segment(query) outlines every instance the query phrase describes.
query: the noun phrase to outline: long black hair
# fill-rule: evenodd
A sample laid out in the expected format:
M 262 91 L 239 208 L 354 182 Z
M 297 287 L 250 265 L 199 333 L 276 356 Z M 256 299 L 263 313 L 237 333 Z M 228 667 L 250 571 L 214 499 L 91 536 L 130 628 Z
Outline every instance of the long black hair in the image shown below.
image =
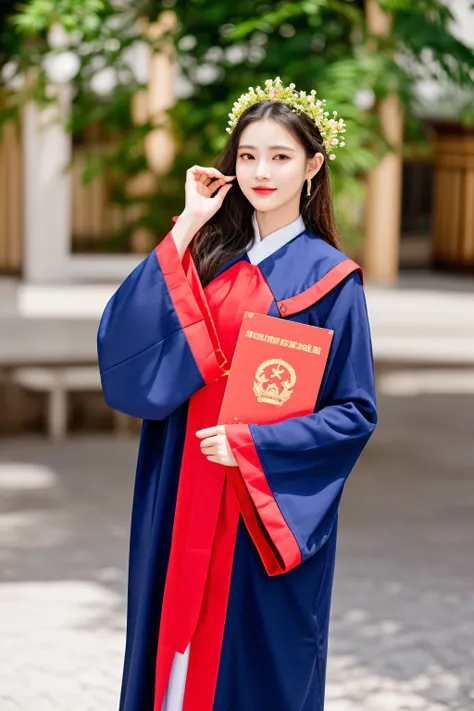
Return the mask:
M 307 228 L 337 249 L 341 249 L 334 219 L 327 154 L 318 128 L 307 114 L 293 112 L 286 102 L 275 100 L 263 100 L 246 109 L 242 114 L 231 134 L 223 152 L 216 161 L 214 166 L 225 175 L 235 175 L 238 147 L 241 134 L 250 123 L 266 118 L 270 118 L 284 126 L 302 145 L 308 158 L 312 158 L 316 152 L 322 153 L 325 159 L 320 169 L 312 180 L 311 195 L 306 198 L 306 182 L 303 187 L 300 199 L 300 212 Z M 253 237 L 252 216 L 255 209 L 241 191 L 236 179 L 233 180 L 233 186 L 224 199 L 223 205 L 212 218 L 208 220 L 190 244 L 190 248 L 201 282 L 205 286 L 220 267 L 233 258 L 245 253 Z

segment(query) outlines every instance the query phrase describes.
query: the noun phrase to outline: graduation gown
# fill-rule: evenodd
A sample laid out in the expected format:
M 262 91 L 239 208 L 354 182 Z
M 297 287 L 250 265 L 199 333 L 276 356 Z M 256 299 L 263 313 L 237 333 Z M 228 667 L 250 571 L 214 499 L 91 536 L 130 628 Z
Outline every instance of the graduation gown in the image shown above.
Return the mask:
M 120 711 L 192 711 L 319 711 L 323 710 L 330 606 L 336 548 L 338 508 L 345 482 L 377 423 L 372 349 L 361 268 L 305 227 L 301 217 L 290 226 L 269 235 L 245 254 L 225 264 L 203 289 L 188 248 L 181 261 L 171 231 L 125 280 L 107 304 L 99 326 L 98 353 L 104 396 L 109 406 L 143 420 L 134 491 L 131 526 L 126 645 Z M 332 329 L 335 335 L 314 413 L 266 425 L 225 425 L 226 434 L 238 466 L 229 468 L 206 460 L 195 432 L 216 423 L 242 318 L 245 309 Z M 172 701 L 168 694 L 183 681 L 184 698 Z

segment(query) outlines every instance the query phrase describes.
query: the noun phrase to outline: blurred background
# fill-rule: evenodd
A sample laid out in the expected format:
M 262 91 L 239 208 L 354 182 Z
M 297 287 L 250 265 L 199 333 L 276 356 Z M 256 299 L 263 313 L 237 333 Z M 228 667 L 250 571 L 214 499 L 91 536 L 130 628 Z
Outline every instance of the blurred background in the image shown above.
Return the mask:
M 107 409 L 101 396 L 95 342 L 98 320 L 108 298 L 134 266 L 162 239 L 184 206 L 184 171 L 193 164 L 211 165 L 226 142 L 228 113 L 239 94 L 276 76 L 308 91 L 313 87 L 347 123 L 346 146 L 331 165 L 334 199 L 345 251 L 364 267 L 377 377 L 379 425 L 348 482 L 341 509 L 338 560 L 334 591 L 326 698 L 328 711 L 468 711 L 474 708 L 474 56 L 474 4 L 466 0 L 364 0 L 241 1 L 230 8 L 226 1 L 27 0 L 21 5 L 5 0 L 0 3 L 0 542 L 0 711 L 112 711 L 117 708 L 123 653 L 130 507 L 140 423 Z

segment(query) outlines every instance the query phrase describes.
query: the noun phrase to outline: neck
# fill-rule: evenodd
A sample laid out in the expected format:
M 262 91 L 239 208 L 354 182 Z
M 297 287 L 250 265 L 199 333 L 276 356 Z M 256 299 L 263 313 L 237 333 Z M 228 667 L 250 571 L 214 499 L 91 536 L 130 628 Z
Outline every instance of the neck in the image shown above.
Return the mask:
M 285 226 L 298 219 L 300 212 L 298 199 L 298 204 L 290 205 L 286 204 L 277 209 L 266 212 L 256 210 L 256 218 L 260 234 L 262 240 L 271 233 Z

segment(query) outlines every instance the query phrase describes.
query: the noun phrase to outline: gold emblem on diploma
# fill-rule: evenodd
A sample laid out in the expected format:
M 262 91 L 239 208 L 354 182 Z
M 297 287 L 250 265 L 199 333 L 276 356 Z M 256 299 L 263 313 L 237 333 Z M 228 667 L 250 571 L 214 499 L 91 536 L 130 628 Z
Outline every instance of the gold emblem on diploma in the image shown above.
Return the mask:
M 296 373 L 293 367 L 287 362 L 281 359 L 276 358 L 262 362 L 257 369 L 253 386 L 253 391 L 256 396 L 258 401 L 281 406 L 290 398 L 293 391 L 291 389 L 294 385 L 296 381 Z

